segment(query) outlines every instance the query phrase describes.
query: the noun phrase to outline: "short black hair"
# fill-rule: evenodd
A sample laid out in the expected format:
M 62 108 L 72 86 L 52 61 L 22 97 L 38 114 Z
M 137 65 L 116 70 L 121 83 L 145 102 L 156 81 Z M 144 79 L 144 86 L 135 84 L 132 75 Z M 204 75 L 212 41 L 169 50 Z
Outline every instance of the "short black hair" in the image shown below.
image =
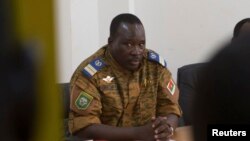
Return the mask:
M 250 18 L 246 18 L 238 22 L 235 26 L 233 34 L 233 39 L 237 38 L 240 32 L 240 30 L 244 24 L 250 22 Z
M 118 28 L 121 23 L 137 24 L 139 24 L 143 25 L 139 18 L 136 16 L 132 14 L 128 13 L 122 13 L 124 14 L 120 14 L 113 18 L 113 19 L 110 26 L 110 37 L 113 37 L 116 33 Z

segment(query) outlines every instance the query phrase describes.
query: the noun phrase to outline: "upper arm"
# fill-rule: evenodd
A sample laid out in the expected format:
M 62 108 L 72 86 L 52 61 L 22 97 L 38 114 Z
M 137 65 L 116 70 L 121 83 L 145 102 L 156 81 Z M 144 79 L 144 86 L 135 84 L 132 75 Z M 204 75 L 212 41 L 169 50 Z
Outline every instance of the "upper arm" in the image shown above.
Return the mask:
M 163 68 L 159 80 L 158 90 L 157 101 L 157 115 L 164 116 L 171 113 L 179 116 L 181 115 L 181 111 L 180 107 L 178 103 L 179 96 L 179 92 L 178 88 L 173 79 L 170 72 L 165 68 Z
M 92 124 L 96 124 L 101 123 L 100 118 L 101 110 L 102 106 L 101 104 L 100 95 L 95 85 L 88 79 L 80 75 L 72 82 L 72 85 L 70 95 L 70 106 L 69 125 L 70 132 L 73 133 Z

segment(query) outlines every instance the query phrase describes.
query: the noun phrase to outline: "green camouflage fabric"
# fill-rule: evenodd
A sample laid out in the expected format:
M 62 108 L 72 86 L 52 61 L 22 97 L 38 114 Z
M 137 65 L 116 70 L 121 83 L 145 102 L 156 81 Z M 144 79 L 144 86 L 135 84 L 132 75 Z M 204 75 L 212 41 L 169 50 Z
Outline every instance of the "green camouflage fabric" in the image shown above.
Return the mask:
M 149 122 L 153 116 L 165 116 L 171 113 L 181 116 L 181 110 L 178 103 L 179 91 L 173 81 L 169 70 L 157 62 L 148 60 L 146 55 L 139 70 L 135 72 L 129 72 L 125 70 L 120 66 L 117 63 L 112 57 L 108 51 L 106 46 L 104 46 L 93 55 L 81 63 L 74 73 L 71 80 L 71 101 L 70 107 L 71 111 L 69 117 L 69 129 L 71 133 L 73 133 L 83 128 L 92 124 L 103 124 L 120 127 L 131 127 L 144 125 Z M 84 75 L 83 70 L 90 62 L 96 58 L 100 58 L 105 62 L 105 66 L 100 70 L 94 73 L 92 77 L 87 77 Z M 92 99 L 88 104 L 88 99 L 83 105 L 79 104 L 79 95 L 83 94 L 85 92 Z M 168 89 L 171 81 L 171 89 Z

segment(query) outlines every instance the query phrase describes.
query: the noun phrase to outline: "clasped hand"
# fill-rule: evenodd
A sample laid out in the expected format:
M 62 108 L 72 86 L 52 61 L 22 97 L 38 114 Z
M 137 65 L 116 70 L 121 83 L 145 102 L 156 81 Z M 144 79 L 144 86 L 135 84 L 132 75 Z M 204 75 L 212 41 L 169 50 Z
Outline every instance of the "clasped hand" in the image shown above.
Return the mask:
M 152 120 L 152 126 L 154 130 L 154 137 L 156 141 L 167 141 L 169 140 L 171 136 L 173 136 L 174 131 L 172 126 L 169 123 L 168 125 L 167 118 L 168 117 L 156 117 L 158 118 L 153 117 Z

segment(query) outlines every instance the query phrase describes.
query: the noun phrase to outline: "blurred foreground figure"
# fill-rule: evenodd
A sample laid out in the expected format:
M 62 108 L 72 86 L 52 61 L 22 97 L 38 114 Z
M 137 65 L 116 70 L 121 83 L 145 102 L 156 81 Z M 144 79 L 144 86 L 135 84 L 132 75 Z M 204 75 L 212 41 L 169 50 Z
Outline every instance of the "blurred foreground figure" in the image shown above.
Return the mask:
M 27 141 L 31 137 L 31 133 L 35 116 L 34 108 L 36 107 L 35 102 L 35 80 L 34 67 L 30 59 L 28 54 L 17 44 L 10 46 L 3 52 L 1 52 L 0 62 L 1 66 L 0 81 L 0 89 L 1 93 L 0 104 L 0 140 L 7 141 Z
M 245 34 L 224 48 L 218 53 L 214 57 L 207 65 L 203 70 L 201 79 L 199 81 L 198 92 L 199 94 L 195 96 L 194 111 L 193 115 L 194 117 L 194 129 L 195 141 L 206 141 L 207 134 L 206 130 L 208 124 L 249 124 L 250 122 L 250 81 L 250 39 L 250 34 Z
M 36 1 L 28 0 L 15 1 L 13 0 L 0 0 L 0 67 L 0 91 L 1 95 L 0 100 L 0 141 L 53 141 L 60 140 L 62 136 L 61 128 L 62 124 L 61 119 L 61 113 L 60 96 L 57 91 L 56 87 L 55 66 L 54 56 L 56 56 L 54 50 L 55 46 L 54 41 L 54 18 L 53 1 L 49 0 Z
M 34 123 L 36 102 L 35 101 L 35 92 L 36 78 L 35 69 L 32 57 L 26 46 L 24 50 L 24 47 L 15 40 L 14 31 L 11 20 L 11 1 L 1 1 L 0 4 L 0 68 L 0 94 L 0 141 L 26 141 L 30 140 Z

